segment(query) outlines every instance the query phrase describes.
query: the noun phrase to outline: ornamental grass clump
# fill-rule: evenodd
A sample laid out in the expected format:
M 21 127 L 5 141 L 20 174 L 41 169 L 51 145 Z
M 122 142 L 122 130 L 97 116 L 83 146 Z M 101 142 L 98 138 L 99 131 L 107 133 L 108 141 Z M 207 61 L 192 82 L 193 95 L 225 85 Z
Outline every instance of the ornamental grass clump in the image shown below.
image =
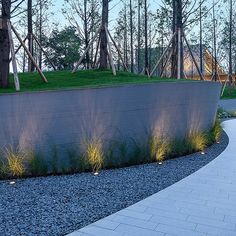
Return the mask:
M 43 156 L 38 153 L 36 153 L 30 152 L 29 154 L 28 163 L 28 167 L 30 175 L 35 176 L 44 176 L 48 174 L 48 166 Z
M 194 134 L 190 134 L 187 140 L 188 144 L 189 150 L 190 153 L 194 151 L 199 151 L 204 152 L 204 151 L 206 148 L 209 142 L 208 137 L 206 133 L 192 133 Z
M 87 141 L 85 147 L 86 147 L 84 157 L 87 162 L 89 166 L 92 170 L 94 174 L 97 174 L 102 168 L 104 161 L 104 155 L 103 148 L 103 144 L 101 139 L 94 139 Z
M 153 160 L 158 162 L 161 163 L 167 158 L 171 151 L 171 142 L 167 141 L 169 140 L 164 140 L 159 138 L 153 137 L 151 137 L 149 141 L 150 155 L 152 159 Z
M 215 122 L 212 133 L 213 133 L 213 135 L 214 141 L 219 142 L 223 131 L 221 124 L 221 122 L 217 119 Z
M 166 141 L 160 141 L 158 142 L 158 146 L 156 154 L 156 161 L 160 163 L 164 161 L 168 156 L 171 151 L 171 143 L 169 141 L 165 140 Z
M 133 139 L 132 142 L 132 151 L 130 155 L 131 157 L 131 164 L 141 164 L 150 162 L 149 146 L 147 140 L 145 139 L 141 140 L 137 140 Z
M 149 139 L 148 144 L 149 142 L 149 149 L 151 160 L 152 160 L 154 161 L 156 157 L 157 147 L 157 141 L 156 137 L 152 136 L 150 136 Z
M 191 150 L 189 143 L 186 139 L 182 138 L 175 138 L 177 139 L 173 139 L 171 143 L 171 147 L 170 158 L 175 158 L 181 156 L 183 156 L 189 154 L 189 150 Z
M 0 158 L 0 179 L 2 179 L 6 178 L 7 174 L 7 166 L 3 160 L 4 159 Z
M 67 149 L 68 167 L 69 173 L 75 173 L 87 171 L 85 170 L 88 169 L 88 163 L 86 162 L 85 155 L 82 155 L 80 149 L 81 148 L 77 145 L 75 145 L 75 146 L 68 149 Z
M 236 117 L 236 111 L 228 111 L 228 112 L 231 118 L 232 116 L 233 118 Z
M 14 149 L 13 147 L 8 147 L 10 148 L 6 148 L 5 151 L 6 165 L 7 171 L 11 177 L 15 177 L 17 178 L 21 177 L 25 174 L 24 157 L 25 156 L 23 152 L 18 148 Z

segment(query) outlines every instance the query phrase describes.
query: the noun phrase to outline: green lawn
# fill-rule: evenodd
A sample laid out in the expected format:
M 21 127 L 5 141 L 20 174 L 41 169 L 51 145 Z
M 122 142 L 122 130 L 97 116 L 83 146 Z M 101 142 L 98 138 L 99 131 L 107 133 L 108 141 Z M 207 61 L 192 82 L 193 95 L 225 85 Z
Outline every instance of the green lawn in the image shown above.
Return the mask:
M 118 72 L 117 76 L 113 76 L 111 71 L 90 70 L 86 71 L 79 71 L 74 74 L 69 71 L 46 72 L 44 73 L 49 83 L 43 83 L 38 73 L 23 73 L 19 74 L 21 89 L 21 91 L 31 91 L 54 90 L 59 90 L 68 89 L 98 87 L 126 84 L 132 84 L 149 83 L 166 81 L 171 82 L 177 82 L 176 79 L 150 78 L 142 75 L 136 75 L 131 73 L 123 72 Z M 13 80 L 13 76 L 11 74 L 10 83 L 10 87 L 6 89 L 0 88 L 0 93 L 4 93 L 15 92 Z M 183 81 L 189 81 L 187 80 L 180 80 Z
M 236 97 L 236 88 L 234 87 L 226 87 L 226 88 L 222 97 L 222 99 L 235 99 Z

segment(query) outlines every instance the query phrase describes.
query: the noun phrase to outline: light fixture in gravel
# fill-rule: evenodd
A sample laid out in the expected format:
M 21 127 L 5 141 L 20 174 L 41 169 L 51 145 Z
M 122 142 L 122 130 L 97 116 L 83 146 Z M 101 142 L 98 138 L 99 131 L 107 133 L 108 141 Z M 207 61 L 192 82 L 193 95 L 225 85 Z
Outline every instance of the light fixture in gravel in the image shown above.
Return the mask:
M 94 173 L 95 177 L 96 176 L 100 174 L 97 172 Z
M 168 159 L 163 162 L 163 166 L 158 166 L 158 162 L 118 169 L 106 169 L 99 171 L 99 176 L 94 176 L 95 171 L 88 173 L 69 175 L 49 176 L 45 178 L 33 178 L 25 179 L 19 182 L 14 179 L 9 180 L 8 182 L 0 181 L 0 203 L 1 207 L 0 226 L 0 232 L 6 232 L 6 235 L 66 235 L 75 230 L 89 224 L 93 221 L 98 220 L 122 209 L 126 206 L 134 204 L 188 176 L 207 164 L 220 154 L 226 147 L 228 143 L 228 137 L 224 132 L 220 144 L 214 145 L 204 151 L 208 154 L 203 156 L 198 152 L 188 156 L 172 159 Z M 16 185 L 9 185 L 9 181 L 16 181 Z M 1 219 L 7 220 L 2 222 Z M 67 198 L 67 202 L 63 201 Z M 0 233 L 1 236 L 5 233 Z
M 16 182 L 15 181 L 11 181 L 10 184 L 10 185 L 14 185 Z
M 207 154 L 203 151 L 200 153 L 203 155 Z

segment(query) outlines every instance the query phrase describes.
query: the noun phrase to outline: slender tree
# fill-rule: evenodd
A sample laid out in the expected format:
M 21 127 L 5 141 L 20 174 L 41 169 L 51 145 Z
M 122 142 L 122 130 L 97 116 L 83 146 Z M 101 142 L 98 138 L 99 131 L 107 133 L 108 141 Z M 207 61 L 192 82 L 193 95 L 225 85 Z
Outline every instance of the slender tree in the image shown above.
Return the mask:
M 32 56 L 34 56 L 34 52 L 33 39 L 33 23 L 32 6 L 32 0 L 28 0 L 27 3 L 27 11 L 28 33 L 28 46 L 29 52 L 30 52 Z M 28 70 L 29 72 L 33 72 L 34 70 L 34 65 L 32 61 L 32 59 L 31 61 L 29 57 L 28 59 Z
M 39 2 L 39 42 L 42 46 L 43 36 L 43 31 L 42 33 L 43 29 L 43 1 L 41 0 Z M 43 50 L 39 49 L 39 66 L 41 70 L 42 68 L 42 51 Z
M 133 7 L 132 0 L 130 0 L 130 5 L 129 3 L 130 7 L 130 45 L 131 53 L 130 51 L 131 57 L 131 71 L 133 74 L 134 70 L 134 54 L 133 50 L 134 52 L 133 45 L 134 44 L 133 37 Z
M 101 41 L 100 46 L 100 69 L 107 69 L 108 67 L 108 51 L 107 44 L 108 44 L 107 40 L 105 27 L 109 26 L 108 25 L 109 9 L 109 0 L 103 0 L 102 3 L 102 21 L 100 37 Z
M 127 27 L 128 29 L 127 10 L 127 5 L 125 0 L 124 5 L 124 10 L 123 14 L 124 18 L 123 29 L 124 29 L 123 31 L 124 35 L 123 39 L 124 38 L 123 43 L 124 45 L 123 44 L 124 52 L 124 59 L 127 66 L 129 62 L 128 61 L 128 31 Z
M 84 0 L 84 26 L 85 42 L 85 47 L 87 48 L 89 43 L 89 39 L 88 26 L 88 20 L 87 13 L 88 15 L 87 8 L 87 0 Z M 89 55 L 89 50 L 86 55 L 86 68 L 89 69 L 89 60 L 90 62 Z
M 9 63 L 10 45 L 9 38 L 8 34 L 7 21 L 10 20 L 11 14 L 11 7 L 12 3 L 11 0 L 4 0 L 6 1 L 1 1 L 1 17 L 0 19 L 2 28 L 1 26 L 0 31 L 0 86 L 4 88 L 8 87 L 9 83 Z
M 213 65 L 212 71 L 213 69 L 213 75 L 212 79 L 215 81 L 217 81 L 218 74 L 217 67 L 217 48 L 216 31 L 216 23 L 215 6 L 215 0 L 213 0 L 213 9 L 212 7 L 213 13 L 213 53 L 214 57 L 213 59 L 213 63 L 212 67 Z
M 232 0 L 228 0 L 230 1 L 230 12 L 229 27 L 229 76 L 228 74 L 230 84 L 232 84 L 233 80 L 232 75 L 232 35 L 233 19 L 233 4 Z
M 10 59 L 10 44 L 8 28 L 7 24 L 11 19 L 13 15 L 17 15 L 21 14 L 17 11 L 20 9 L 20 5 L 25 1 L 23 0 L 0 0 L 0 29 L 0 87 L 6 88 L 9 84 L 9 73 L 10 69 L 9 65 Z
M 82 41 L 81 50 L 85 50 L 88 46 L 94 36 L 94 35 L 101 23 L 101 16 L 100 11 L 101 5 L 100 0 L 66 0 L 65 4 L 62 10 L 64 15 L 71 25 L 75 27 L 77 30 L 77 32 Z M 94 41 L 86 54 L 85 60 L 83 61 L 86 68 L 88 69 L 91 65 L 91 63 L 93 67 L 94 65 L 92 62 L 94 55 L 94 50 L 97 46 L 97 42 Z
M 177 65 L 177 50 L 176 52 L 177 45 L 176 47 L 177 43 L 177 35 L 176 35 L 173 40 L 172 43 L 172 48 L 171 65 L 171 77 L 174 78 L 178 76 L 176 76 L 177 74 L 177 68 L 176 63 Z M 173 13 L 172 18 L 172 33 L 173 35 L 176 34 L 176 29 L 177 31 L 176 24 L 176 8 L 177 10 L 176 4 L 176 0 L 172 0 L 172 9 Z
M 141 42 L 141 13 L 142 1 L 140 0 L 138 0 L 138 25 L 137 40 L 138 41 L 137 52 L 138 73 L 140 73 L 140 66 L 141 68 L 140 62 L 141 56 L 140 58 Z
M 202 0 L 200 0 L 199 5 L 199 10 L 200 20 L 199 18 L 200 26 L 199 32 L 200 42 L 200 70 L 203 75 L 204 70 L 203 72 L 204 68 L 203 70 L 203 36 L 202 32 L 203 34 L 202 23 Z
M 147 0 L 144 0 L 144 26 L 145 24 L 144 29 L 144 34 L 145 40 L 144 38 L 145 44 L 145 53 L 144 51 L 145 57 L 144 55 L 145 59 L 145 73 L 147 76 L 149 72 L 148 70 L 149 66 L 148 53 L 148 11 Z
M 183 71 L 184 73 L 184 63 L 183 40 L 183 7 L 182 0 L 178 0 L 177 3 L 177 15 L 176 13 L 177 21 L 176 19 L 178 38 L 177 37 L 178 51 L 178 67 L 177 78 L 183 78 L 184 76 Z

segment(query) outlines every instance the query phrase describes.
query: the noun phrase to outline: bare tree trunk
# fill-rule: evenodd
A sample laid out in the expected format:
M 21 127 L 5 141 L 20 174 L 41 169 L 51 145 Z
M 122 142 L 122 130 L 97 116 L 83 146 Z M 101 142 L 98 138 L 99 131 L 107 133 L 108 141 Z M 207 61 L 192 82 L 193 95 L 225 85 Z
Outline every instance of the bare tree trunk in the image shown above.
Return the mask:
M 138 42 L 138 50 L 137 54 L 138 66 L 138 73 L 140 73 L 140 58 L 141 42 L 141 4 L 142 6 L 141 0 L 139 0 L 138 3 L 138 37 L 137 35 L 138 39 L 137 38 Z
M 2 22 L 2 27 L 0 30 L 0 87 L 1 87 L 5 88 L 9 86 L 9 71 L 10 51 L 10 42 L 9 38 L 7 25 L 7 21 L 10 20 L 11 1 L 10 0 L 6 0 L 1 2 L 2 6 L 1 5 L 2 13 L 2 19 L 0 19 Z
M 175 78 L 177 74 L 176 70 L 177 72 L 177 66 L 176 68 L 177 60 L 177 54 L 176 50 L 177 46 L 178 36 L 177 33 L 174 39 L 173 38 L 172 46 L 172 50 L 171 67 L 171 77 L 174 78 Z M 172 0 L 173 15 L 172 18 L 172 32 L 173 34 L 176 33 L 177 30 L 176 25 L 176 0 Z
M 85 48 L 87 48 L 89 43 L 89 38 L 88 33 L 89 35 L 88 28 L 87 12 L 87 0 L 84 0 L 84 25 L 85 41 Z M 89 50 L 86 54 L 86 68 L 89 69 Z
M 125 8 L 124 12 L 125 10 L 124 15 L 124 57 L 125 63 L 129 68 L 128 55 L 128 34 L 127 30 L 128 32 L 127 27 L 127 6 L 125 1 L 124 5 L 125 3 L 124 10 Z M 125 68 L 124 69 L 125 71 Z
M 94 36 L 94 32 L 95 26 L 94 28 L 95 20 L 95 13 L 94 15 L 95 8 L 95 4 L 94 0 L 90 3 L 92 4 L 91 11 L 92 18 L 91 19 L 91 34 L 87 34 L 90 35 L 90 39 L 92 39 Z M 94 57 L 94 45 L 93 43 L 91 47 L 90 54 L 88 51 L 89 57 L 90 55 L 89 59 L 90 57 L 89 63 L 91 66 L 93 55 Z M 88 41 L 90 41 L 89 39 Z M 100 39 L 99 40 L 100 42 Z
M 118 58 L 118 66 L 117 64 L 118 68 L 118 72 L 119 71 L 121 67 L 121 63 L 119 55 Z M 118 47 L 121 48 L 120 42 L 118 42 Z
M 109 5 L 109 0 L 103 0 L 102 7 L 102 24 L 101 31 L 100 36 L 101 34 L 100 54 L 100 69 L 107 69 L 108 67 L 108 56 L 107 41 L 106 32 L 105 28 L 108 23 Z
M 230 23 L 229 27 L 230 25 L 229 30 L 229 81 L 231 85 L 233 81 L 232 74 L 232 31 L 233 17 L 232 0 L 230 0 L 230 18 L 229 25 Z
M 213 42 L 214 58 L 214 69 L 213 80 L 217 81 L 217 74 L 218 76 L 217 67 L 217 49 L 216 44 L 217 46 L 216 37 L 216 25 L 215 10 L 215 1 L 213 1 L 213 5 L 214 3 L 213 8 Z
M 183 44 L 183 11 L 182 0 L 174 0 L 172 1 L 173 9 L 173 17 L 172 21 L 173 26 L 172 27 L 173 33 L 177 33 L 173 41 L 172 46 L 172 51 L 173 49 L 172 56 L 172 64 L 171 75 L 173 78 L 177 78 L 179 79 L 184 77 L 184 64 L 183 57 L 184 59 Z
M 130 39 L 131 55 L 131 71 L 133 74 L 134 70 L 134 60 L 133 45 L 133 13 L 132 4 L 132 0 L 130 0 Z
M 211 51 L 212 55 L 211 66 L 211 75 L 213 80 L 214 72 L 214 40 L 212 40 L 211 44 L 212 50 Z M 212 34 L 212 39 L 214 36 L 214 31 Z
M 180 61 L 179 61 L 177 77 L 179 78 L 183 78 L 184 76 L 184 64 L 183 57 L 184 59 L 183 44 L 183 20 L 182 11 L 183 13 L 182 4 L 182 0 L 178 0 L 177 5 L 177 23 L 178 37 L 178 44 L 177 42 L 178 48 L 178 56 Z
M 202 0 L 200 0 L 200 7 L 199 5 L 200 13 L 200 69 L 202 76 L 204 72 L 203 69 L 204 71 L 203 64 L 203 44 L 202 29 Z
M 144 16 L 145 20 L 144 18 L 145 24 L 144 28 L 145 34 L 144 32 L 145 36 L 145 74 L 148 75 L 149 62 L 148 59 L 148 14 L 147 10 L 148 12 L 147 5 L 147 0 L 144 0 Z
M 149 25 L 148 29 L 149 27 L 148 33 L 149 31 L 149 44 L 148 42 L 149 46 L 149 51 L 148 56 L 149 60 L 148 67 L 149 74 L 151 73 L 152 67 L 151 69 L 152 65 L 152 39 L 151 34 L 152 36 L 152 30 L 151 23 L 149 20 Z
M 43 12 L 42 14 L 43 9 L 43 5 L 42 0 L 40 0 L 39 19 L 39 42 L 41 46 L 42 44 L 42 35 L 43 19 Z M 40 47 L 39 50 L 39 68 L 42 69 L 42 51 Z
M 28 25 L 28 47 L 30 52 L 32 56 L 34 55 L 33 44 L 33 30 L 32 13 L 32 0 L 28 0 L 27 9 Z M 33 72 L 34 70 L 34 65 L 30 59 L 29 57 L 28 60 L 28 72 Z
M 23 59 L 22 72 L 24 73 L 25 72 L 26 64 L 26 53 L 24 49 L 23 55 Z

